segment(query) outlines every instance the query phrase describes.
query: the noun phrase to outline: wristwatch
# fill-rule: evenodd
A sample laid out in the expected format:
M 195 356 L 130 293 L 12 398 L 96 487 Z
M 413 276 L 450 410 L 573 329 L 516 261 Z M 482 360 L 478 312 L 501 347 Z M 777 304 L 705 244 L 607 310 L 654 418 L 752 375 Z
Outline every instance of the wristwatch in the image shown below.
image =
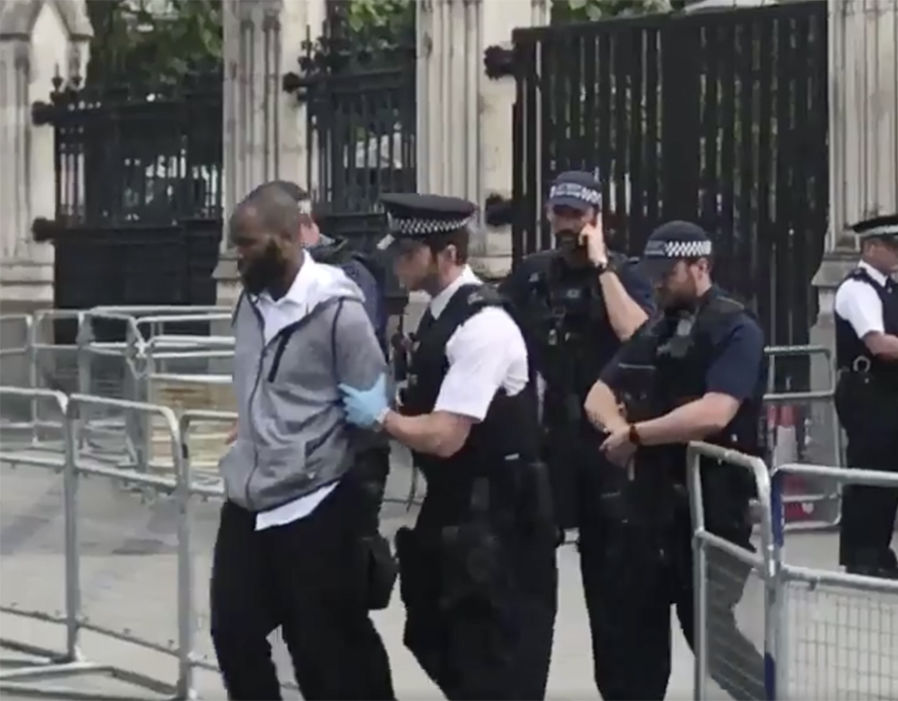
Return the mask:
M 596 271 L 597 275 L 601 276 L 603 274 L 607 272 L 615 272 L 615 268 L 610 259 L 606 259 L 606 260 L 593 264 Z
M 629 429 L 628 438 L 629 442 L 635 446 L 641 446 L 641 440 L 636 424 L 630 424 Z

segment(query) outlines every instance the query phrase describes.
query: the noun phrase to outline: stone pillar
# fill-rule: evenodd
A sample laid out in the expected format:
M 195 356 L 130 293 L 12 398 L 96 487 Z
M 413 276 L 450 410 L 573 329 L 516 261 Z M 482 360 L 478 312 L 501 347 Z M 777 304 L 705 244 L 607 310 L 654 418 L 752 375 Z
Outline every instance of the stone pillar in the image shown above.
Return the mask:
M 306 123 L 305 110 L 294 97 L 283 90 L 283 75 L 298 70 L 297 62 L 310 26 L 313 40 L 317 37 L 325 16 L 325 0 L 223 0 L 224 65 L 223 139 L 224 151 L 224 209 L 225 227 L 235 204 L 257 185 L 272 179 L 287 179 L 308 187 Z M 226 230 L 222 242 L 220 262 L 214 274 L 218 282 L 218 305 L 228 305 L 234 301 L 238 290 L 235 258 L 228 248 Z
M 472 243 L 473 265 L 486 277 L 502 276 L 510 265 L 510 227 L 488 227 L 482 217 L 488 197 L 510 198 L 512 185 L 512 108 L 515 92 L 514 78 L 508 74 L 492 80 L 486 76 L 484 65 L 485 51 L 491 47 L 511 48 L 511 32 L 516 28 L 545 24 L 548 20 L 548 0 L 422 0 L 417 7 L 418 80 L 417 165 L 419 191 L 465 197 L 479 204 L 483 237 Z
M 834 356 L 834 298 L 837 285 L 857 263 L 858 251 L 855 239 L 845 233 L 848 226 L 863 218 L 898 212 L 898 48 L 898 4 L 893 0 L 828 0 L 829 60 L 830 221 L 823 261 L 812 282 L 818 293 L 819 315 L 810 335 L 811 344 L 829 347 Z M 812 381 L 815 388 L 824 388 L 829 369 L 822 360 L 812 364 Z
M 54 134 L 52 125 L 33 126 L 31 116 L 31 103 L 47 99 L 52 88 L 52 78 L 58 73 L 65 80 L 74 75 L 84 75 L 92 32 L 86 11 L 85 0 L 4 0 L 0 5 L 0 161 L 0 301 L 4 308 L 30 309 L 53 305 L 53 249 L 51 244 L 34 242 L 31 229 L 35 217 L 55 218 Z
M 893 0 L 829 0 L 829 83 L 830 223 L 824 260 L 813 281 L 819 292 L 820 310 L 818 324 L 831 346 L 833 290 L 856 261 L 857 250 L 854 238 L 845 235 L 846 227 L 862 218 L 898 212 L 898 47 L 898 4 Z

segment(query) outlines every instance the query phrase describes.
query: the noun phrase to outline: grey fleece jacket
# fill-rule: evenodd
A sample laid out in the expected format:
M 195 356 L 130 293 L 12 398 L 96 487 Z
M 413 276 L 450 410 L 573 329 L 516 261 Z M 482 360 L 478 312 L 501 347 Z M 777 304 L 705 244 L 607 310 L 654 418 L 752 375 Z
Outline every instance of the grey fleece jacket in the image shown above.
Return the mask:
M 338 389 L 340 382 L 359 388 L 369 388 L 387 368 L 357 286 L 338 268 L 319 265 L 315 283 L 309 292 L 306 315 L 264 343 L 263 321 L 250 295 L 242 294 L 234 313 L 235 352 L 233 377 L 239 417 L 237 439 L 219 463 L 229 500 L 254 512 L 272 509 L 338 480 L 353 463 L 353 428 L 346 423 Z

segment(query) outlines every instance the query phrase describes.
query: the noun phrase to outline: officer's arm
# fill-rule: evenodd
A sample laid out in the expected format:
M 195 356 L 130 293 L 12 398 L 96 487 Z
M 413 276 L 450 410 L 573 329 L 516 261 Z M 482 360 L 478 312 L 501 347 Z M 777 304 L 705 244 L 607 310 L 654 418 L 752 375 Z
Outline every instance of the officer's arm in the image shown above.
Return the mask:
M 584 402 L 584 410 L 589 420 L 595 428 L 601 431 L 613 432 L 622 428 L 627 425 L 613 388 L 621 375 L 621 363 L 630 361 L 635 358 L 635 341 L 622 346 L 615 355 L 606 365 L 599 378 L 590 389 Z
M 742 402 L 752 397 L 755 391 L 763 361 L 764 343 L 763 334 L 757 324 L 743 317 L 724 332 L 715 344 L 714 360 L 706 371 L 706 392 L 701 398 L 685 404 L 658 418 L 636 424 L 642 445 L 659 445 L 704 439 L 724 429 L 734 418 Z
M 872 354 L 877 357 L 886 360 L 898 361 L 898 336 L 891 335 L 880 332 L 871 332 L 863 337 L 863 341 Z
M 599 430 L 603 430 L 612 433 L 626 426 L 626 421 L 620 410 L 616 397 L 610 387 L 600 379 L 591 387 L 584 404 L 585 411 L 590 422 Z
M 452 457 L 463 446 L 474 422 L 471 418 L 449 412 L 439 411 L 417 416 L 405 416 L 390 409 L 383 420 L 383 428 L 392 437 L 414 451 L 444 458 Z
M 599 275 L 599 281 L 601 286 L 610 324 L 619 340 L 627 341 L 648 318 L 648 313 L 653 310 L 653 294 L 650 284 L 637 273 L 629 263 L 623 263 L 617 273 L 609 270 Z
M 458 452 L 465 444 L 473 424 L 484 419 L 491 403 L 513 363 L 521 361 L 526 368 L 526 346 L 519 330 L 507 312 L 497 307 L 491 307 L 480 311 L 459 327 L 447 343 L 446 352 L 449 368 L 444 378 L 432 413 L 410 417 L 391 411 L 386 414 L 383 423 L 384 429 L 393 437 L 416 451 L 447 458 Z
M 848 280 L 838 290 L 835 301 L 836 312 L 844 319 L 849 322 L 857 335 L 873 355 L 885 360 L 898 360 L 898 337 L 884 333 L 883 308 L 879 295 L 868 283 L 856 280 Z

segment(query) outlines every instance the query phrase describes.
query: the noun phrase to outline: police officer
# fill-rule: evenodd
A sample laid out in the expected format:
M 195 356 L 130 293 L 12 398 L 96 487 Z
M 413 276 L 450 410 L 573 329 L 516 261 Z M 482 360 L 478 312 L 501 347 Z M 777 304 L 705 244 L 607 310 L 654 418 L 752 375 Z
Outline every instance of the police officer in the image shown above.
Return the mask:
M 582 402 L 603 366 L 646 319 L 653 306 L 651 288 L 624 256 L 607 249 L 601 218 L 601 186 L 595 174 L 571 170 L 560 174 L 552 184 L 546 206 L 546 212 L 557 246 L 553 250 L 534 253 L 523 260 L 499 287 L 512 303 L 524 330 L 541 395 L 541 418 L 544 431 L 543 456 L 549 465 L 559 526 L 564 529 L 578 526 L 578 512 L 588 515 L 595 512 L 596 489 L 581 490 L 580 477 L 593 472 L 595 456 L 594 435 L 582 412 Z M 581 505 L 579 495 L 586 495 L 586 502 Z
M 392 232 L 383 242 L 395 256 L 395 273 L 408 290 L 425 290 L 432 298 L 419 324 L 409 360 L 408 384 L 398 411 L 388 408 L 384 377 L 370 390 L 343 389 L 347 420 L 363 427 L 377 426 L 410 449 L 427 482 L 427 493 L 414 529 L 401 529 L 396 538 L 402 596 L 407 615 L 404 642 L 428 675 L 450 699 L 535 699 L 544 697 L 552 642 L 557 580 L 551 496 L 546 473 L 537 462 L 536 399 L 528 380 L 527 350 L 521 333 L 504 306 L 503 297 L 480 281 L 466 264 L 474 205 L 464 200 L 433 195 L 399 194 L 382 197 Z
M 898 471 L 898 286 L 892 276 L 898 272 L 898 214 L 863 221 L 851 227 L 861 239 L 862 257 L 858 265 L 839 286 L 835 297 L 836 349 L 839 377 L 836 394 L 837 413 L 847 434 L 847 464 L 852 467 L 879 470 Z M 898 579 L 898 559 L 890 548 L 898 505 L 898 489 L 846 485 L 843 491 L 840 539 L 840 562 L 851 573 Z
M 710 274 L 711 242 L 700 226 L 675 220 L 658 227 L 648 239 L 640 268 L 655 284 L 662 310 L 623 347 L 590 391 L 584 407 L 594 425 L 607 433 L 600 450 L 623 471 L 634 470 L 614 502 L 620 519 L 606 537 L 605 577 L 599 579 L 601 609 L 593 621 L 600 691 L 605 699 L 661 699 L 665 695 L 670 669 L 670 604 L 674 603 L 687 642 L 694 641 L 690 522 L 685 484 L 685 447 L 690 440 L 703 440 L 753 455 L 761 454 L 759 423 L 767 374 L 762 330 L 746 309 L 712 284 Z M 708 660 L 712 677 L 736 699 L 764 699 L 762 658 L 754 646 L 738 631 L 732 610 L 741 597 L 749 570 L 721 553 L 709 553 L 711 647 Z M 743 548 L 751 550 L 749 505 L 752 489 L 751 478 L 733 466 L 710 463 L 703 466 L 703 492 L 707 530 Z M 634 404 L 639 404 L 640 421 L 629 414 Z
M 573 171 L 560 174 L 551 187 L 545 209 L 558 247 L 526 257 L 499 288 L 512 302 L 525 331 L 531 363 L 542 389 L 543 458 L 549 467 L 559 529 L 578 527 L 582 579 L 591 628 L 601 625 L 596 619 L 604 605 L 597 599 L 603 591 L 599 581 L 603 574 L 605 495 L 619 478 L 616 470 L 603 465 L 595 433 L 582 411 L 583 401 L 604 366 L 626 340 L 644 323 L 653 307 L 653 289 L 624 256 L 608 250 L 602 228 L 600 183 L 592 173 Z M 594 638 L 593 652 L 596 681 L 600 680 L 598 641 Z

